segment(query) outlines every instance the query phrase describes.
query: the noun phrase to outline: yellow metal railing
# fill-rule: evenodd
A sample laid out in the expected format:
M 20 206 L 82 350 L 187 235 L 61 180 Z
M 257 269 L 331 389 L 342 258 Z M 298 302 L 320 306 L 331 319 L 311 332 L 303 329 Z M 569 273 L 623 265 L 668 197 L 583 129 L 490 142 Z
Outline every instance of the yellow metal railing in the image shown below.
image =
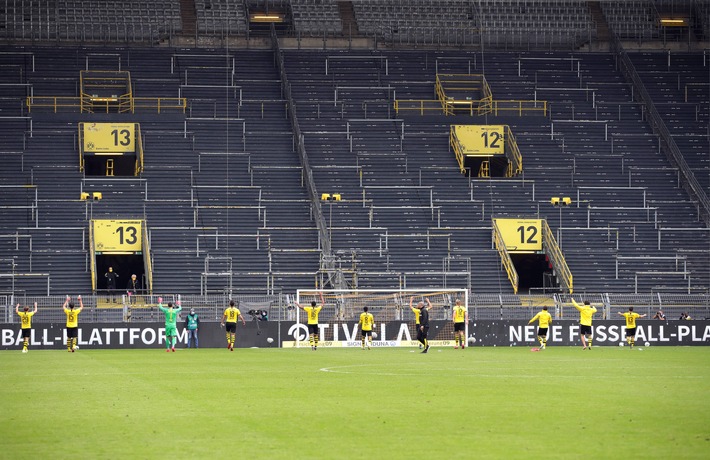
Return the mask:
M 152 294 L 152 265 L 151 254 L 148 235 L 148 231 L 146 221 L 143 221 L 142 230 L 142 238 L 143 240 L 142 245 L 143 249 L 144 265 L 146 277 L 146 282 L 147 294 L 150 295 Z
M 505 154 L 509 161 L 508 167 L 506 173 L 506 177 L 514 177 L 520 175 L 522 172 L 522 157 L 516 140 L 509 125 L 505 125 Z
M 562 288 L 568 290 L 571 295 L 573 292 L 573 277 L 562 252 L 546 220 L 542 219 L 543 241 L 543 248 L 558 275 L 559 282 Z
M 455 125 L 450 125 L 450 145 L 451 145 L 460 168 L 460 173 L 465 173 L 465 157 L 463 151 L 463 147 L 461 143 L 456 134 Z
M 110 103 L 106 101 L 104 107 L 108 110 L 112 108 L 121 109 L 127 106 L 130 107 L 130 113 L 135 113 L 137 109 L 154 109 L 159 113 L 177 109 L 183 113 L 186 111 L 187 103 L 186 98 L 164 97 L 153 98 L 147 97 L 134 98 L 127 102 L 123 100 Z M 33 109 L 46 108 L 50 108 L 55 113 L 64 108 L 68 109 L 77 108 L 81 111 L 85 111 L 84 106 L 83 97 L 36 96 L 28 96 L 26 99 L 26 106 L 30 114 Z
M 90 258 L 91 281 L 92 285 L 92 292 L 96 292 L 97 286 L 96 263 L 95 259 L 96 257 L 94 245 L 93 220 L 89 224 L 89 236 Z
M 513 263 L 509 253 L 508 252 L 506 246 L 496 222 L 493 220 L 492 224 L 493 234 L 493 238 L 496 250 L 497 250 L 501 259 L 501 262 L 507 274 L 509 281 L 510 281 L 515 293 L 517 294 L 519 286 L 519 277 Z

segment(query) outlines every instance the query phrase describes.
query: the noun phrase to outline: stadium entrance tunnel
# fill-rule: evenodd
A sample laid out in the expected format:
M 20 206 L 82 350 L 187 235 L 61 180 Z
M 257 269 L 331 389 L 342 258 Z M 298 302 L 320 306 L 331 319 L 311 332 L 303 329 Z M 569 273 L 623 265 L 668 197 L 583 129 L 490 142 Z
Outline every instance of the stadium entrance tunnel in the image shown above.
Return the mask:
M 147 294 L 144 258 L 142 254 L 120 255 L 111 254 L 101 255 L 96 254 L 96 262 L 97 290 L 99 294 L 114 295 L 119 296 L 126 294 L 128 285 L 131 275 L 135 274 L 140 286 L 140 294 Z M 109 271 L 109 266 L 117 276 L 115 290 L 110 291 L 108 285 L 108 277 L 104 275 Z
M 545 254 L 511 254 L 511 259 L 515 267 L 519 277 L 519 293 L 528 291 L 532 288 L 550 288 L 549 284 L 549 280 L 554 279 L 551 266 Z M 555 287 L 558 287 L 557 282 Z
M 131 155 L 84 155 L 84 166 L 86 176 L 99 177 L 135 177 L 136 158 L 135 154 Z
M 478 177 L 506 177 L 506 173 L 508 169 L 508 159 L 504 156 L 466 156 L 464 160 L 464 165 L 467 176 Z

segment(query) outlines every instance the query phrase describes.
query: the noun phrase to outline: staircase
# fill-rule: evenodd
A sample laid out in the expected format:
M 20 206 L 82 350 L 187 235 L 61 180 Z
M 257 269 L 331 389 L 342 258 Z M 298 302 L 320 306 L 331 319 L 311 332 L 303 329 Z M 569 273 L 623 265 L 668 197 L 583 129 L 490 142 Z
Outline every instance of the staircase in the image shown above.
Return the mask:
M 196 10 L 194 0 L 180 0 L 180 10 L 182 25 L 182 34 L 186 36 L 194 36 L 196 32 L 197 28 L 197 21 Z
M 358 36 L 359 32 L 357 22 L 355 16 L 353 5 L 351 1 L 338 1 L 338 6 L 340 14 L 343 34 L 348 34 L 351 36 Z
M 590 13 L 592 17 L 593 21 L 596 25 L 597 31 L 597 40 L 606 42 L 611 39 L 611 36 L 608 24 L 598 1 L 589 1 L 588 4 Z

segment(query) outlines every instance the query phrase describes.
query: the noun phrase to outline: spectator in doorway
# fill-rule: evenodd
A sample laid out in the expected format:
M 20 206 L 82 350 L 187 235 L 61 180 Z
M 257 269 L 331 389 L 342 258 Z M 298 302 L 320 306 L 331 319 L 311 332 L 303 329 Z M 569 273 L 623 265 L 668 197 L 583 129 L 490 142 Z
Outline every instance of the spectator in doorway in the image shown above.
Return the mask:
M 112 267 L 108 267 L 108 270 L 105 274 L 107 290 L 109 297 L 110 302 L 113 303 L 115 302 L 115 296 L 116 286 L 117 280 L 119 276 L 116 272 L 114 272 Z
M 135 274 L 132 274 L 128 282 L 126 290 L 129 297 L 129 303 L 135 303 L 135 296 L 140 293 L 140 282 Z

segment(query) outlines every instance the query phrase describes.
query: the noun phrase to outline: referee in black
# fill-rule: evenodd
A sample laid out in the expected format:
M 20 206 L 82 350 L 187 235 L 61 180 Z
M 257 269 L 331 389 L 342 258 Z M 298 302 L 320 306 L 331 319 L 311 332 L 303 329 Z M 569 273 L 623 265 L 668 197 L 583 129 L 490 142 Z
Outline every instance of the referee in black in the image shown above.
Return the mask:
M 429 322 L 429 308 L 422 305 L 420 316 L 419 326 L 421 332 L 419 340 L 424 347 L 423 351 L 420 353 L 427 353 L 429 348 L 428 340 Z M 426 301 L 429 306 L 432 305 L 427 297 Z

